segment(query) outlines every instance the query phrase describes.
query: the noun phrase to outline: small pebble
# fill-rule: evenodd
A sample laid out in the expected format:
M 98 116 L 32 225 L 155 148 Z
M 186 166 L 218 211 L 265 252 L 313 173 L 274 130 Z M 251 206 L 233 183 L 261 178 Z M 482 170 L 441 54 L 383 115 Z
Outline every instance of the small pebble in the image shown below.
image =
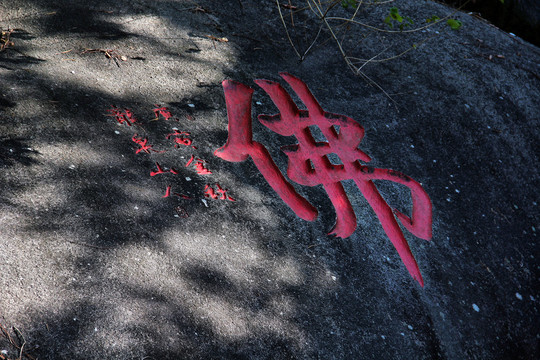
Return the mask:
M 116 130 L 113 132 L 118 135 L 120 134 L 120 132 Z
M 257 105 L 261 105 L 263 104 L 259 101 L 257 101 L 256 103 Z
M 195 106 L 195 105 L 190 103 L 187 105 L 191 108 L 194 108 Z
M 190 177 L 186 177 L 185 180 L 187 181 L 191 181 L 191 178 Z
M 481 311 L 480 310 L 478 306 L 476 304 L 472 304 L 473 309 L 477 312 Z
M 408 329 L 411 330 L 413 330 L 413 326 L 409 325 L 408 324 Z

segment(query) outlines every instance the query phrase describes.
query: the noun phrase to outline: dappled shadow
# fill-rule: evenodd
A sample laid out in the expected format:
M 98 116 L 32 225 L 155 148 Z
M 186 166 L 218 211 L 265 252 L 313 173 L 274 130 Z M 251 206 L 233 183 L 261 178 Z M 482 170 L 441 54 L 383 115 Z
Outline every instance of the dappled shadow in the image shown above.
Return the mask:
M 31 148 L 28 144 L 29 139 L 25 139 L 4 137 L 0 137 L 0 167 L 4 167 L 11 166 L 15 164 L 19 164 L 28 166 L 37 162 L 35 155 L 39 155 L 39 152 Z M 14 104 L 9 106 L 14 106 Z
M 28 351 L 44 359 L 131 358 L 161 359 L 166 358 L 354 358 L 377 354 L 381 358 L 452 358 L 449 346 L 462 340 L 454 322 L 470 322 L 470 301 L 461 290 L 448 290 L 448 281 L 461 289 L 469 285 L 469 269 L 461 269 L 463 261 L 453 250 L 468 251 L 503 277 L 494 260 L 466 240 L 451 246 L 428 245 L 409 238 L 426 277 L 436 283 L 429 292 L 416 289 L 367 203 L 355 192 L 350 196 L 361 224 L 351 239 L 328 238 L 325 234 L 335 219 L 331 205 L 320 187 L 300 189 L 320 210 L 320 219 L 311 224 L 298 219 L 273 192 L 251 161 L 235 164 L 215 159 L 211 153 L 227 140 L 225 105 L 220 83 L 224 74 L 251 85 L 253 64 L 272 58 L 284 39 L 264 43 L 255 13 L 269 11 L 269 19 L 280 25 L 272 4 L 255 7 L 254 2 L 203 3 L 201 10 L 192 2 L 164 1 L 157 3 L 95 1 L 87 5 L 70 1 L 55 3 L 24 1 L 37 15 L 27 24 L 36 30 L 15 44 L 28 51 L 42 35 L 63 40 L 60 50 L 81 49 L 88 43 L 104 49 L 115 48 L 145 60 L 107 64 L 107 58 L 56 54 L 57 48 L 42 60 L 13 62 L 3 78 L 7 94 L 0 104 L 10 130 L 0 140 L 2 195 L 3 249 L 8 303 L 5 308 L 12 324 L 18 322 L 26 338 Z M 453 169 L 455 163 L 471 165 L 462 172 L 474 181 L 483 181 L 474 169 L 489 170 L 488 163 L 476 165 L 455 148 L 470 120 L 447 113 L 437 120 L 452 127 L 409 126 L 403 121 L 391 129 L 371 124 L 375 131 L 367 136 L 366 150 L 432 187 L 436 209 L 445 207 L 444 182 L 437 177 Z M 404 157 L 400 150 L 410 142 L 451 159 L 440 167 Z M 254 126 L 283 170 L 287 160 L 278 148 L 292 141 L 266 131 L 255 122 Z M 174 127 L 190 132 L 198 149 L 175 148 L 164 138 Z M 141 122 L 130 127 L 118 124 L 107 112 L 112 104 L 132 110 Z M 229 189 L 237 202 L 205 200 L 202 188 L 218 182 Z M 208 161 L 212 175 L 205 177 L 184 166 L 193 153 Z M 156 148 L 167 153 L 135 154 L 134 134 L 145 135 Z M 152 121 L 155 103 L 166 104 L 179 121 Z M 356 81 L 339 77 L 343 70 L 331 68 L 324 75 L 344 80 L 343 88 L 368 96 Z M 220 58 L 218 48 L 229 44 L 210 41 L 206 34 L 228 36 L 235 47 Z M 148 176 L 156 162 L 179 169 L 179 175 Z M 293 60 L 284 64 L 269 63 L 264 76 L 276 76 L 278 66 L 310 71 Z M 269 100 L 258 92 L 256 112 L 275 112 Z M 387 185 L 390 200 L 400 205 L 409 195 Z M 502 295 L 488 273 L 479 276 L 494 297 Z M 465 212 L 457 205 L 439 216 L 451 224 L 450 217 Z M 163 198 L 167 186 L 192 198 Z M 320 85 L 313 92 L 330 98 L 336 89 Z M 174 80 L 162 85 L 154 68 L 171 75 Z M 510 329 L 486 329 L 485 334 L 504 337 Z M 155 21 L 145 23 L 137 34 L 129 24 L 138 21 Z M 390 154 L 378 144 L 392 143 L 399 148 Z M 465 223 L 453 233 L 465 235 L 472 227 Z M 175 207 L 182 206 L 189 217 L 176 217 Z M 473 150 L 474 137 L 467 134 L 465 146 Z M 272 34 L 280 34 L 280 27 L 261 23 L 260 27 L 272 27 Z M 506 225 L 514 232 L 524 224 L 516 222 Z M 435 138 L 444 151 L 434 142 L 422 143 L 425 138 Z M 514 244 L 504 244 L 505 251 L 512 253 Z M 460 189 L 476 200 L 473 190 Z M 486 159 L 488 150 L 474 150 Z M 441 313 L 452 319 L 450 324 L 441 319 Z M 232 17 L 246 22 L 232 25 Z M 507 193 L 504 202 L 514 201 Z M 244 59 L 241 69 L 236 57 Z M 389 65 L 387 73 L 398 71 Z M 465 345 L 474 352 L 477 345 Z M 352 104 L 354 112 L 363 107 Z

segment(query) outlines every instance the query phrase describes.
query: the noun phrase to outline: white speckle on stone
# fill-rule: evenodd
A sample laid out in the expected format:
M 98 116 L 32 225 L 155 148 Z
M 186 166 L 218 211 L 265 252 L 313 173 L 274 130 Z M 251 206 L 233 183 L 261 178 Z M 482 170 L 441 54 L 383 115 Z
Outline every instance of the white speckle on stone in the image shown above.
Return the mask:
M 206 207 L 208 207 L 208 204 L 206 199 L 201 199 L 201 200 Z
M 137 210 L 139 209 L 138 206 L 135 206 L 134 209 Z
M 98 330 L 98 328 L 96 326 L 94 329 L 94 332 L 97 332 Z
M 530 295 L 530 299 L 531 301 L 535 301 L 535 300 L 534 296 Z
M 403 332 L 399 333 L 403 336 L 405 336 L 405 334 Z
M 455 176 L 452 174 L 450 174 L 450 177 L 453 178 Z
M 471 281 L 470 283 L 473 287 L 475 284 L 475 283 Z
M 331 277 L 333 281 L 336 281 L 337 280 L 336 276 L 333 276 Z
M 536 228 L 533 226 L 531 226 L 531 230 L 534 232 L 536 232 Z
M 71 73 L 74 74 L 75 74 L 75 71 L 72 70 Z
M 8 353 L 8 351 L 4 349 L 5 350 L 1 350 L 1 352 L 3 355 L 7 355 Z
M 69 169 L 73 169 L 72 170 L 76 168 L 77 167 L 73 164 L 71 164 L 70 166 L 69 164 Z
M 451 198 L 447 198 L 447 200 L 446 198 L 447 202 L 451 202 Z
M 465 103 L 465 107 L 468 109 L 470 109 L 470 105 L 466 104 Z
M 460 193 L 460 190 L 459 189 L 455 189 L 456 194 L 457 193 Z
M 513 205 L 516 210 L 519 209 L 517 205 L 513 204 L 515 205 Z
M 414 145 L 410 145 L 411 148 L 414 148 Z
M 386 339 L 385 335 L 381 335 L 381 337 L 384 341 L 385 337 Z
M 501 96 L 498 98 L 501 100 L 505 99 Z
M 516 35 L 515 34 L 510 32 L 509 35 L 515 37 Z
M 117 130 L 115 130 L 114 133 L 118 135 L 121 133 Z
M 472 306 L 474 310 L 474 311 L 479 312 L 480 310 L 481 309 L 477 306 L 479 305 L 473 304 L 472 305 Z
M 536 206 L 537 206 L 537 202 L 533 202 L 533 205 Z
M 411 330 L 413 330 L 413 326 L 412 325 L 408 325 L 408 329 Z
M 190 103 L 187 105 L 191 108 L 194 108 L 196 106 L 194 104 Z
M 189 177 L 185 177 L 186 182 L 187 181 L 191 181 L 191 178 Z
M 263 104 L 259 101 L 256 101 L 256 105 L 261 105 Z
M 177 218 L 181 217 L 177 214 L 172 215 Z
M 434 159 L 433 162 L 434 163 L 436 163 L 438 161 Z
M 522 300 L 522 295 L 519 293 L 517 291 L 515 295 L 517 299 Z

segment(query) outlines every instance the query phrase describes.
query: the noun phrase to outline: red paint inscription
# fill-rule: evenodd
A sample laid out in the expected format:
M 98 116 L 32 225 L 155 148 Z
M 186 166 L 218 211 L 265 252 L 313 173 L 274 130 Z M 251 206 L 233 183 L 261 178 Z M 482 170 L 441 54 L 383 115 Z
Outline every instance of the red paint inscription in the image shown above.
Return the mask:
M 282 78 L 287 82 L 308 109 L 300 110 L 289 95 L 279 83 L 266 80 L 255 81 L 270 97 L 281 113 L 272 116 L 262 115 L 258 116 L 259 121 L 271 130 L 283 136 L 295 136 L 299 143 L 281 148 L 289 158 L 287 173 L 289 178 L 299 184 L 308 186 L 323 185 L 336 211 L 336 223 L 330 234 L 345 238 L 350 236 L 356 230 L 356 215 L 340 181 L 349 179 L 353 180 L 377 215 L 384 229 L 411 275 L 423 286 L 423 280 L 416 262 L 396 219 L 399 219 L 406 229 L 416 236 L 428 240 L 432 237 L 432 206 L 429 197 L 420 184 L 408 176 L 394 170 L 374 168 L 363 165 L 360 161 L 367 163 L 372 159 L 358 147 L 364 135 L 364 128 L 350 117 L 324 111 L 304 82 L 288 73 L 281 73 Z M 239 162 L 251 157 L 258 169 L 270 185 L 298 216 L 305 220 L 314 221 L 319 213 L 307 200 L 297 193 L 291 184 L 287 181 L 274 162 L 265 146 L 252 140 L 251 103 L 253 89 L 236 81 L 225 80 L 223 84 L 228 114 L 228 139 L 226 145 L 215 151 L 216 156 L 228 161 Z M 412 200 L 412 213 L 410 217 L 391 207 L 385 202 L 372 180 L 386 180 L 401 184 L 410 189 Z M 328 141 L 318 142 L 314 138 L 309 126 L 317 126 Z M 343 164 L 333 165 L 327 155 L 336 154 Z

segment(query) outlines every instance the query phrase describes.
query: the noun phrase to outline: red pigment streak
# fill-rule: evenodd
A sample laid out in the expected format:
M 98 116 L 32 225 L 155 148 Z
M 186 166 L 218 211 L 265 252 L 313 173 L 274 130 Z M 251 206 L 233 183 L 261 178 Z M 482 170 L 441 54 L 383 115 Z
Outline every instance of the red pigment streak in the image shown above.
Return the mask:
M 172 168 L 168 170 L 164 170 L 158 162 L 154 163 L 156 164 L 157 170 L 155 171 L 151 171 L 150 174 L 152 177 L 159 174 L 169 173 L 169 172 L 176 175 L 178 174 L 178 171 Z
M 133 113 L 130 109 L 124 109 L 122 110 L 113 105 L 111 105 L 112 108 L 107 110 L 110 114 L 107 116 L 114 116 L 118 123 L 123 124 L 130 126 L 137 121 Z
M 194 159 L 194 155 L 192 155 L 189 160 L 186 164 L 185 167 L 187 167 L 192 163 Z
M 325 112 L 303 81 L 287 73 L 280 73 L 308 110 L 300 110 L 286 91 L 279 83 L 266 80 L 254 80 L 270 97 L 279 110 L 277 115 L 259 115 L 258 120 L 269 129 L 283 136 L 295 136 L 298 143 L 280 148 L 289 158 L 287 176 L 298 184 L 308 186 L 323 185 L 336 211 L 336 224 L 329 234 L 344 238 L 351 236 L 356 228 L 356 215 L 340 181 L 353 180 L 376 214 L 385 231 L 412 277 L 423 286 L 423 280 L 416 262 L 397 220 L 412 234 L 428 241 L 432 235 L 432 205 L 429 197 L 420 184 L 406 175 L 390 169 L 372 168 L 362 164 L 371 161 L 370 157 L 358 148 L 364 134 L 364 128 L 353 119 L 344 115 Z M 215 155 L 227 161 L 240 162 L 250 157 L 269 184 L 297 215 L 303 219 L 313 221 L 319 216 L 317 210 L 293 188 L 276 165 L 265 146 L 253 140 L 251 114 L 252 88 L 235 81 L 227 80 L 223 82 L 228 116 L 228 138 L 226 144 L 215 151 Z M 411 191 L 412 205 L 411 217 L 387 205 L 372 180 L 386 180 L 404 185 Z M 316 141 L 309 126 L 319 128 L 326 141 Z M 329 154 L 335 154 L 342 160 L 340 165 L 331 164 Z M 214 198 L 217 194 L 208 185 L 205 189 L 205 196 Z
M 171 185 L 167 186 L 165 195 L 163 196 L 162 197 L 162 198 L 166 198 L 170 196 L 171 194 L 171 186 L 169 186 Z
M 183 199 L 191 200 L 192 198 L 186 195 L 178 193 L 174 193 L 174 195 L 179 197 Z

